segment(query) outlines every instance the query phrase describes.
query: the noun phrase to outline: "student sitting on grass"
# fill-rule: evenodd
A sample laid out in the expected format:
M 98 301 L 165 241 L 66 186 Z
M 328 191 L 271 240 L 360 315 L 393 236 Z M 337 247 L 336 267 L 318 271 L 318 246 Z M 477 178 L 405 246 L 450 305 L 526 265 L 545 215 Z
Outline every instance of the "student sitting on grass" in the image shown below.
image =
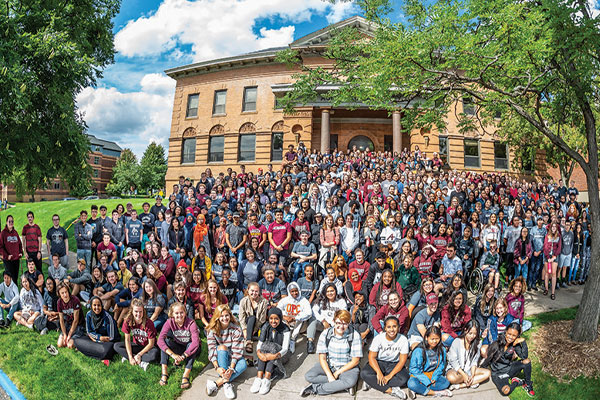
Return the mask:
M 38 318 L 39 322 L 35 321 L 36 328 L 40 329 L 40 334 L 46 334 L 50 330 L 60 330 L 59 313 L 57 310 L 58 299 L 59 299 L 54 280 L 50 277 L 46 278 L 45 287 L 43 298 L 44 303 L 43 308 L 43 316 L 46 318 Z
M 161 293 L 159 291 L 156 285 L 152 279 L 148 279 L 143 284 L 143 293 L 141 297 L 144 307 L 146 310 L 148 317 L 154 324 L 157 330 L 160 330 L 167 318 L 166 310 L 167 308 L 167 304 L 166 297 Z
M 19 290 L 17 286 L 13 281 L 9 271 L 5 270 L 3 276 L 4 281 L 0 285 L 0 296 L 4 296 L 4 298 L 0 298 L 0 328 L 4 328 L 9 326 L 15 313 L 18 309 L 19 305 Z
M 34 322 L 41 314 L 43 310 L 43 299 L 41 294 L 33 281 L 29 279 L 23 274 L 21 278 L 22 288 L 19 296 L 20 306 L 20 310 L 16 311 L 14 315 L 16 323 L 24 326 L 32 330 Z
M 227 304 L 222 304 L 216 308 L 215 312 L 209 324 L 206 328 L 208 353 L 208 359 L 213 365 L 220 378 L 215 381 L 207 380 L 206 389 L 208 395 L 210 396 L 216 393 L 222 385 L 226 399 L 235 399 L 235 394 L 231 382 L 241 375 L 247 367 L 246 361 L 243 356 L 243 351 L 244 343 L 242 330 L 238 324 Z
M 112 309 L 115 304 L 116 297 L 124 288 L 117 276 L 116 271 L 108 271 L 106 274 L 106 283 L 102 287 L 96 288 L 94 295 L 99 296 L 103 302 L 104 308 L 108 310 Z
M 69 272 L 67 276 L 64 280 L 65 283 L 69 283 L 72 288 L 72 293 L 74 296 L 78 296 L 82 299 L 87 302 L 90 297 L 92 281 L 92 277 L 86 266 L 86 261 L 83 259 L 79 259 L 77 264 L 77 268 L 75 271 Z
M 182 303 L 185 307 L 186 311 L 186 315 L 191 319 L 195 319 L 195 309 L 193 304 L 191 300 L 187 294 L 185 285 L 183 281 L 179 281 L 174 286 L 174 295 L 169 301 L 167 305 L 167 309 L 170 309 L 173 304 L 177 302 Z
M 59 297 L 57 304 L 57 311 L 59 312 L 60 330 L 61 332 L 58 338 L 57 344 L 59 348 L 63 347 L 74 348 L 74 339 L 82 335 L 84 330 L 80 327 L 81 321 L 81 305 L 79 299 L 71 294 L 69 286 L 63 282 L 62 282 L 57 285 L 57 290 Z
M 103 307 L 102 302 L 99 297 L 94 296 L 90 300 L 90 310 L 86 315 L 85 322 L 86 334 L 79 337 L 74 340 L 75 347 L 83 354 L 89 357 L 103 360 L 108 366 L 108 360 L 110 360 L 114 354 L 114 343 L 119 341 L 120 337 L 116 323 L 114 319 Z
M 140 298 L 142 295 L 142 290 L 138 280 L 135 278 L 131 278 L 128 283 L 128 287 L 120 292 L 115 298 L 115 305 L 114 316 L 118 323 L 118 325 L 122 325 L 122 322 L 127 314 L 130 303 L 133 298 Z
M 41 271 L 37 270 L 35 262 L 33 259 L 27 259 L 27 269 L 24 273 L 25 276 L 34 282 L 41 294 L 44 290 L 44 277 Z
M 114 350 L 122 357 L 121 362 L 123 363 L 127 361 L 132 365 L 137 365 L 146 370 L 149 363 L 158 363 L 160 358 L 160 349 L 156 346 L 157 338 L 157 332 L 153 322 L 147 316 L 146 310 L 141 299 L 134 299 L 131 304 L 129 312 L 122 326 L 122 331 L 125 336 L 125 340 L 114 344 Z
M 199 330 L 195 321 L 187 317 L 185 306 L 179 302 L 175 302 L 169 310 L 169 318 L 165 323 L 159 337 L 158 344 L 161 350 L 161 374 L 160 385 L 165 386 L 169 377 L 168 372 L 168 362 L 169 358 L 173 358 L 175 366 L 179 366 L 185 363 L 185 367 L 180 388 L 185 389 L 190 388 L 190 383 L 189 379 L 192 367 L 196 357 L 200 355 L 200 345 Z

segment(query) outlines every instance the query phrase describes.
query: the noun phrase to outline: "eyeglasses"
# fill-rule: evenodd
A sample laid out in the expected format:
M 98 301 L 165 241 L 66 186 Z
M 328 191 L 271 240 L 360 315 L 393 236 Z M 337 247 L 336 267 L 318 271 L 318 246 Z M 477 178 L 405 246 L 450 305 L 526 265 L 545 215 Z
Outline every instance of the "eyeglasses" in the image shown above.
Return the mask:
M 334 321 L 334 322 L 336 325 L 347 326 L 349 325 L 349 322 L 345 322 L 341 321 L 337 320 L 339 321 Z

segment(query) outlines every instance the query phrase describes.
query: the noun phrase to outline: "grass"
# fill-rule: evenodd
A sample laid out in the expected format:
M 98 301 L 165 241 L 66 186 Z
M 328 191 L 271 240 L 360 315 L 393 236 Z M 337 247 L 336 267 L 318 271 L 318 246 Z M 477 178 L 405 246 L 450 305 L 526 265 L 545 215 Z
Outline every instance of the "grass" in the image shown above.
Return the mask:
M 129 201 L 138 212 L 142 212 L 142 203 L 147 202 L 154 205 L 154 200 L 149 198 L 137 198 L 133 199 L 114 199 L 92 200 L 55 201 L 32 203 L 16 203 L 15 207 L 0 211 L 0 219 L 4 227 L 7 215 L 13 215 L 15 222 L 15 228 L 20 234 L 22 228 L 27 222 L 27 212 L 31 210 L 35 216 L 35 222 L 39 225 L 42 232 L 44 247 L 46 242 L 45 236 L 48 230 L 52 225 L 52 215 L 57 214 L 61 217 L 61 224 L 67 231 L 69 235 L 69 251 L 76 251 L 76 244 L 73 234 L 73 226 L 71 223 L 78 218 L 81 210 L 86 210 L 90 215 L 90 207 L 95 204 L 99 207 L 104 204 L 108 210 L 107 214 L 110 219 L 110 213 L 119 204 L 126 205 Z
M 117 354 L 108 367 L 101 362 L 69 349 L 59 349 L 59 356 L 51 356 L 44 348 L 49 344 L 56 346 L 58 332 L 52 332 L 44 336 L 21 326 L 17 327 L 13 324 L 10 329 L 2 331 L 0 335 L 0 366 L 28 400 L 59 400 L 81 398 L 95 399 L 128 400 L 135 399 L 152 400 L 177 399 L 183 391 L 179 387 L 184 368 L 174 369 L 171 363 L 169 368 L 170 378 L 167 386 L 161 387 L 158 383 L 161 374 L 159 365 L 150 365 L 145 373 L 140 367 L 133 367 L 126 363 L 122 364 Z M 207 363 L 207 353 L 206 340 L 202 337 L 202 354 L 196 361 L 192 370 L 192 378 L 196 377 Z
M 529 318 L 533 325 L 531 330 L 524 333 L 530 351 L 529 355 L 532 362 L 532 377 L 536 394 L 535 398 L 542 399 L 559 399 L 596 400 L 600 398 L 600 377 L 593 378 L 579 377 L 567 383 L 558 382 L 554 377 L 542 371 L 540 363 L 533 350 L 535 346 L 530 339 L 533 333 L 543 325 L 562 320 L 574 320 L 577 311 L 576 307 L 536 315 Z M 521 400 L 530 399 L 524 391 L 518 388 L 510 397 L 511 400 Z

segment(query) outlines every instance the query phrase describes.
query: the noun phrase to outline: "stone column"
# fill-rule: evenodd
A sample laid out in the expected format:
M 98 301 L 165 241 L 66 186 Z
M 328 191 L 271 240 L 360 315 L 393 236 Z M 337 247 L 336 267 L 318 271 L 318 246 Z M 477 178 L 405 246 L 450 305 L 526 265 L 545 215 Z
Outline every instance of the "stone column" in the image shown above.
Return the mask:
M 329 151 L 330 143 L 330 111 L 331 110 L 327 109 L 322 110 L 321 127 L 321 142 L 320 149 L 321 153 L 325 153 Z
M 393 153 L 401 153 L 402 149 L 401 123 L 400 122 L 400 111 L 395 111 L 392 113 L 393 131 Z

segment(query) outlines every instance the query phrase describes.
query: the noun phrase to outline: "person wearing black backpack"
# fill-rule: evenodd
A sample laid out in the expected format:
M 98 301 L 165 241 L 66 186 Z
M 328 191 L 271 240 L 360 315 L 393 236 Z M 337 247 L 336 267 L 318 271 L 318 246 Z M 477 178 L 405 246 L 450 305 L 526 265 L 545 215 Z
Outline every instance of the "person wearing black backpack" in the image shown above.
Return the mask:
M 362 341 L 359 333 L 350 327 L 351 315 L 347 310 L 337 310 L 334 316 L 334 326 L 323 331 L 316 346 L 320 361 L 305 374 L 305 378 L 310 384 L 301 390 L 300 396 L 305 397 L 312 395 L 325 395 L 347 390 L 354 396 L 355 388 L 360 372 L 359 366 L 360 360 L 363 356 Z

